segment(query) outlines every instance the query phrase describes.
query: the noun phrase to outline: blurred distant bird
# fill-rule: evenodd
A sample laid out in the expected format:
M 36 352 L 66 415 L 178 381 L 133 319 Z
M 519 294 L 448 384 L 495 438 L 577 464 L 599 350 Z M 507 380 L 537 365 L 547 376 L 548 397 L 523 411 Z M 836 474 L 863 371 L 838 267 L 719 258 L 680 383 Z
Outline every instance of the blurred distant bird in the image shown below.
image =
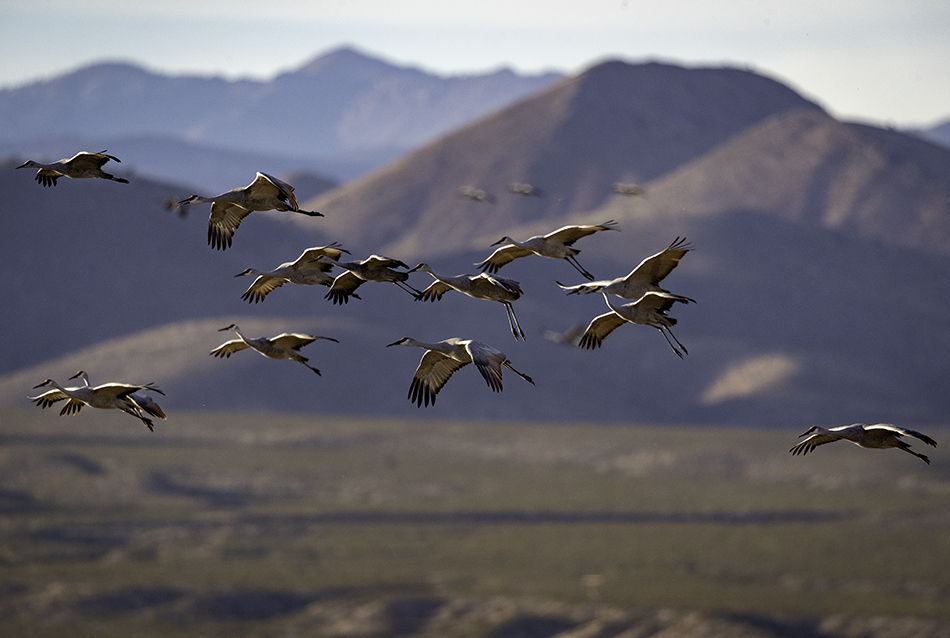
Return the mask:
M 35 178 L 37 182 L 46 187 L 56 186 L 59 177 L 67 177 L 76 179 L 85 178 L 100 178 L 123 183 L 129 183 L 127 179 L 115 177 L 101 170 L 102 166 L 110 160 L 120 163 L 119 159 L 102 151 L 101 153 L 81 152 L 68 159 L 62 159 L 52 163 L 45 164 L 29 160 L 16 168 L 38 168 Z
M 318 212 L 300 210 L 292 186 L 272 176 L 258 172 L 254 181 L 245 187 L 233 189 L 225 193 L 212 197 L 204 197 L 193 195 L 179 202 L 178 207 L 196 203 L 212 203 L 208 232 L 208 244 L 217 250 L 225 250 L 232 245 L 232 237 L 244 218 L 253 212 L 273 210 L 298 213 L 310 216 L 324 216 Z
M 790 449 L 792 455 L 806 454 L 821 445 L 843 439 L 865 448 L 878 449 L 897 448 L 916 456 L 930 465 L 929 457 L 910 450 L 910 446 L 901 439 L 902 435 L 914 437 L 931 446 L 937 445 L 933 439 L 916 431 L 884 423 L 870 425 L 859 423 L 825 429 L 818 426 L 813 426 L 800 436 L 806 438 Z
M 634 323 L 656 327 L 665 338 L 677 356 L 683 359 L 683 353 L 688 354 L 687 350 L 676 338 L 670 330 L 677 323 L 676 319 L 667 316 L 666 312 L 680 299 L 667 293 L 649 292 L 635 302 L 616 307 L 612 304 L 608 295 L 603 295 L 611 312 L 595 317 L 588 326 L 578 345 L 582 348 L 593 349 L 601 346 L 604 339 L 614 330 L 625 323 Z
M 455 337 L 435 343 L 420 342 L 408 337 L 404 337 L 386 347 L 398 345 L 424 348 L 426 350 L 413 376 L 408 395 L 410 402 L 414 402 L 420 407 L 435 403 L 437 394 L 455 372 L 470 363 L 474 363 L 492 390 L 496 392 L 502 392 L 502 367 L 508 368 L 533 385 L 534 381 L 528 376 L 514 369 L 509 362 L 505 354 L 494 348 L 478 341 L 462 339 Z
M 360 261 L 338 262 L 334 259 L 326 257 L 319 259 L 348 271 L 336 276 L 325 297 L 335 304 L 341 305 L 347 303 L 350 297 L 360 298 L 353 292 L 366 281 L 379 282 L 390 282 L 410 293 L 414 298 L 421 292 L 405 283 L 409 279 L 408 272 L 401 272 L 393 269 L 398 268 L 408 268 L 408 265 L 401 261 L 377 255 L 372 255 L 366 259 Z
M 563 332 L 551 330 L 543 330 L 542 335 L 544 338 L 560 345 L 572 346 L 576 346 L 585 329 L 584 324 L 577 324 Z
M 264 337 L 252 339 L 245 338 L 237 325 L 231 324 L 218 331 L 232 331 L 240 338 L 228 341 L 213 349 L 209 354 L 216 357 L 228 358 L 234 353 L 247 348 L 252 348 L 267 357 L 274 359 L 287 359 L 298 362 L 322 376 L 319 370 L 308 364 L 309 359 L 298 353 L 300 348 L 320 339 L 324 339 L 339 343 L 335 338 L 294 333 L 285 333 L 269 338 Z
M 249 303 L 261 303 L 270 292 L 286 283 L 302 285 L 322 285 L 330 287 L 335 278 L 327 273 L 334 267 L 332 263 L 319 259 L 321 257 L 328 257 L 337 261 L 343 253 L 350 253 L 340 247 L 335 243 L 328 246 L 308 248 L 294 262 L 287 262 L 270 271 L 259 271 L 249 267 L 234 277 L 257 276 L 241 298 Z
M 612 193 L 628 196 L 639 196 L 645 194 L 645 190 L 637 185 L 630 183 L 618 183 L 620 182 L 612 184 Z
M 535 187 L 527 183 L 514 182 L 509 185 L 508 190 L 512 193 L 528 196 L 541 197 L 544 192 L 540 189 Z
M 608 293 L 628 299 L 638 299 L 648 292 L 670 293 L 657 285 L 678 265 L 680 260 L 692 247 L 684 240 L 677 237 L 666 249 L 644 260 L 625 277 L 612 280 L 592 281 L 572 286 L 566 286 L 557 281 L 559 286 L 573 294 Z M 691 298 L 674 296 L 683 303 L 694 302 Z
M 79 371 L 69 379 L 82 376 L 87 385 L 79 387 L 63 387 L 51 379 L 47 379 L 33 388 L 48 387 L 55 388 L 35 397 L 29 397 L 34 403 L 42 408 L 49 407 L 60 400 L 69 399 L 60 414 L 67 415 L 78 413 L 84 405 L 101 409 L 118 409 L 139 419 L 152 431 L 154 423 L 144 415 L 148 413 L 165 419 L 164 413 L 156 405 L 146 410 L 136 399 L 142 396 L 134 393 L 141 391 L 152 391 L 165 395 L 161 390 L 151 385 L 133 385 L 118 383 L 109 383 L 92 387 L 88 386 L 88 380 L 83 371 Z
M 428 264 L 420 263 L 408 272 L 418 271 L 428 272 L 436 281 L 424 290 L 417 296 L 417 300 L 424 301 L 439 301 L 447 290 L 455 290 L 473 298 L 497 301 L 505 306 L 511 331 L 515 338 L 524 340 L 525 336 L 518 322 L 513 309 L 512 302 L 520 298 L 522 291 L 518 282 L 513 280 L 492 276 L 484 272 L 476 276 L 468 275 L 459 275 L 452 277 L 441 276 L 435 273 Z
M 513 260 L 533 254 L 556 259 L 564 259 L 587 278 L 593 280 L 594 277 L 577 262 L 576 256 L 581 251 L 570 247 L 579 239 L 599 231 L 612 230 L 620 231 L 615 221 L 611 220 L 600 225 L 572 225 L 563 227 L 546 235 L 532 237 L 523 242 L 519 242 L 505 235 L 491 246 L 506 244 L 495 250 L 486 260 L 475 264 L 484 272 L 495 273 L 502 267 Z
M 461 186 L 458 191 L 459 195 L 480 202 L 494 203 L 494 197 L 485 191 L 471 186 Z

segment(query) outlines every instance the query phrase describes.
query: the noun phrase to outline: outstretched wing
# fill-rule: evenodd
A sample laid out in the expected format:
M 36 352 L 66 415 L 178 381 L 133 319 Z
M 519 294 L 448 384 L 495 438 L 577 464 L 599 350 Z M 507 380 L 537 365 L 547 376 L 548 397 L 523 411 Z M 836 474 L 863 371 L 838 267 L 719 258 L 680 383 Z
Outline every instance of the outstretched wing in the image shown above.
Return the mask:
M 230 340 L 213 349 L 209 354 L 216 357 L 223 358 L 228 358 L 234 353 L 250 347 L 247 343 L 239 339 Z
M 232 237 L 244 218 L 252 212 L 242 207 L 232 203 L 219 201 L 212 202 L 208 232 L 208 245 L 218 250 L 225 250 L 232 246 Z
M 418 407 L 434 405 L 436 400 L 436 396 L 442 388 L 456 371 L 468 364 L 468 362 L 462 362 L 435 351 L 427 351 L 423 356 L 413 376 L 408 395 L 410 402 L 416 403 Z
M 304 334 L 294 333 L 284 333 L 268 339 L 271 344 L 282 350 L 298 350 L 302 347 L 318 339 L 318 337 Z
M 291 185 L 268 174 L 258 172 L 255 179 L 249 186 L 254 195 L 263 199 L 271 198 L 272 197 L 282 201 L 286 201 L 291 210 L 298 211 L 298 205 L 294 193 L 294 189 Z
M 863 428 L 867 430 L 880 429 L 887 430 L 893 432 L 899 436 L 912 436 L 931 446 L 936 447 L 937 443 L 932 438 L 917 431 L 892 425 L 892 424 L 880 423 L 878 424 L 868 425 Z
M 843 437 L 828 431 L 813 433 L 791 448 L 790 451 L 793 455 L 806 454 L 814 450 L 818 446 L 839 440 Z
M 43 409 L 51 406 L 57 402 L 69 398 L 66 394 L 57 389 L 52 389 L 34 397 L 28 397 L 30 400 Z
M 615 230 L 619 231 L 618 225 L 614 220 L 610 220 L 600 225 L 578 225 L 566 226 L 552 232 L 544 236 L 544 239 L 549 240 L 569 246 L 581 238 L 600 231 L 611 230 Z
M 685 238 L 681 239 L 677 237 L 666 249 L 645 259 L 623 279 L 628 282 L 636 282 L 648 285 L 658 285 L 678 264 L 680 260 L 692 248 L 691 244 L 687 243 Z
M 504 354 L 496 349 L 480 342 L 468 341 L 465 345 L 466 350 L 472 358 L 475 365 L 491 389 L 496 392 L 501 392 L 503 388 L 501 367 L 506 358 Z
M 252 283 L 242 296 L 241 299 L 251 303 L 258 303 L 263 301 L 270 292 L 286 283 L 288 279 L 277 277 L 271 277 L 260 274 Z
M 345 271 L 336 277 L 324 298 L 331 300 L 333 304 L 341 305 L 347 303 L 350 296 L 354 296 L 355 290 L 364 283 L 364 280 L 349 271 Z
M 496 249 L 488 258 L 481 262 L 474 264 L 482 270 L 482 272 L 495 273 L 503 266 L 518 258 L 525 257 L 534 254 L 529 249 L 512 244 L 507 244 Z
M 614 330 L 625 323 L 625 320 L 615 312 L 611 312 L 595 317 L 588 326 L 577 345 L 581 348 L 590 349 L 601 347 L 603 340 Z
M 416 299 L 420 301 L 430 301 L 434 302 L 440 300 L 446 292 L 454 289 L 446 283 L 439 281 L 435 281 L 422 291 Z

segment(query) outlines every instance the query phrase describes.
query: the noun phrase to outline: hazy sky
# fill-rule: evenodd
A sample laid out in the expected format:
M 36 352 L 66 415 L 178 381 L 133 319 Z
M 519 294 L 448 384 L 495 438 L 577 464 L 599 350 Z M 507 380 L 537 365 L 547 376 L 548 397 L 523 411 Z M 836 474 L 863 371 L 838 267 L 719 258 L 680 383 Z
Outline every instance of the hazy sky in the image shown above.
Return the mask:
M 749 67 L 785 82 L 842 118 L 903 126 L 929 124 L 950 117 L 950 3 L 946 0 L 735 0 L 731 1 L 549 0 L 255 0 L 1 0 L 0 88 L 46 77 L 100 60 L 131 60 L 156 71 L 265 78 L 300 65 L 320 53 L 347 43 L 394 62 L 446 73 L 485 71 L 506 65 L 525 72 L 553 69 L 574 73 L 607 56 L 634 61 L 657 59 L 690 65 L 721 64 Z

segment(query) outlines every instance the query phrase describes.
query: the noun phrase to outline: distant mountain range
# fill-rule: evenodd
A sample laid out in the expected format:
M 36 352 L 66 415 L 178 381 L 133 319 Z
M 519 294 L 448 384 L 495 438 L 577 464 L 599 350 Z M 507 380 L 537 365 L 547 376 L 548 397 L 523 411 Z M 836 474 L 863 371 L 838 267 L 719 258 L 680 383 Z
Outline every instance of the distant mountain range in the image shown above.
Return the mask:
M 340 181 L 359 175 L 449 131 L 548 86 L 562 76 L 552 73 L 524 77 L 506 69 L 484 74 L 442 77 L 415 68 L 397 66 L 348 47 L 321 55 L 301 67 L 265 81 L 162 75 L 131 64 L 107 63 L 93 65 L 51 79 L 0 90 L 0 153 L 8 155 L 67 148 L 76 138 L 93 149 L 125 154 L 132 169 L 155 177 L 189 183 L 213 179 L 213 175 L 194 177 L 201 168 L 189 163 L 178 169 L 171 151 L 176 143 L 181 157 L 196 154 L 222 154 L 227 150 L 238 158 L 252 155 L 263 165 L 274 165 L 275 156 L 294 163 L 293 169 L 321 173 Z M 154 157 L 163 143 L 169 152 L 161 164 L 136 162 L 135 157 Z
M 30 387 L 48 376 L 63 380 L 81 366 L 95 378 L 156 382 L 168 392 L 165 409 L 278 409 L 304 412 L 417 415 L 445 418 L 676 422 L 801 426 L 866 421 L 941 422 L 950 409 L 947 387 L 950 344 L 950 150 L 901 132 L 841 122 L 786 87 L 749 71 L 607 61 L 436 140 L 377 171 L 309 200 L 326 218 L 254 213 L 238 230 L 232 248 L 222 254 L 205 246 L 207 206 L 195 206 L 183 220 L 160 205 L 183 187 L 135 178 L 130 185 L 65 180 L 55 189 L 40 189 L 24 171 L 0 170 L 6 232 L 0 238 L 3 305 L 0 309 L 0 402 L 23 404 Z M 535 256 L 517 260 L 499 274 L 520 281 L 526 294 L 514 305 L 529 340 L 514 342 L 500 305 L 449 293 L 438 303 L 419 303 L 389 284 L 366 284 L 344 308 L 325 301 L 322 287 L 285 286 L 254 307 L 239 300 L 250 280 L 232 277 L 248 266 L 264 269 L 295 258 L 304 248 L 339 241 L 358 259 L 375 252 L 413 263 L 424 260 L 444 274 L 471 273 L 502 234 L 522 239 L 568 223 L 619 221 L 621 233 L 601 233 L 578 241 L 581 263 L 600 278 L 619 277 L 681 235 L 695 246 L 663 285 L 699 303 L 674 307 L 675 333 L 690 351 L 682 362 L 649 326 L 621 326 L 596 352 L 558 345 L 541 337 L 542 330 L 564 331 L 607 311 L 601 296 L 567 297 L 554 282 L 579 283 L 568 264 Z M 457 336 L 477 338 L 504 351 L 538 386 L 507 376 L 504 393 L 493 395 L 473 369 L 460 370 L 439 396 L 437 407 L 418 411 L 405 397 L 421 351 L 383 347 L 403 335 L 431 341 Z M 320 341 L 305 349 L 324 376 L 317 377 L 297 364 L 241 353 L 223 362 L 204 354 L 227 338 L 216 330 L 233 321 L 254 335 L 301 331 L 336 337 L 340 344 Z M 463 184 L 491 191 L 496 203 L 472 201 L 457 194 Z M 506 192 L 510 182 L 527 182 L 543 190 L 541 198 Z M 638 183 L 646 194 L 626 197 L 610 191 L 614 182 Z M 419 289 L 432 280 L 420 272 L 409 281 Z

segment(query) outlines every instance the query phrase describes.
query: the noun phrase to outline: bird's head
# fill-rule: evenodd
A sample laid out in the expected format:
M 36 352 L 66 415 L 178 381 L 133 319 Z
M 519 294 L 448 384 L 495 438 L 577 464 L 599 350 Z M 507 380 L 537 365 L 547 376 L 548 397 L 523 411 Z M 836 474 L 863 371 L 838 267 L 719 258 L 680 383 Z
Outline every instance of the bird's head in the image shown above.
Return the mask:
M 513 241 L 510 237 L 506 236 L 504 236 L 497 241 L 491 244 L 491 246 L 496 246 L 505 243 L 513 243 Z
M 18 168 L 16 169 L 23 168 L 27 168 L 38 167 L 37 163 L 32 160 L 28 160 L 21 165 L 15 168 Z
M 813 425 L 805 432 L 799 436 L 799 438 L 803 437 L 815 432 L 819 429 L 818 426 Z
M 218 330 L 219 331 L 235 331 L 239 328 L 238 327 L 237 325 L 232 323 L 225 327 Z
M 235 278 L 243 276 L 254 276 L 259 274 L 259 272 L 251 268 L 247 268 L 234 276 Z
M 416 271 L 432 273 L 432 268 L 428 264 L 424 263 L 419 263 L 414 267 L 408 270 L 407 273 L 416 272 Z
M 398 345 L 407 345 L 408 343 L 411 339 L 408 337 L 403 337 L 393 343 L 387 344 L 386 348 L 387 347 Z
M 45 380 L 39 384 L 33 387 L 33 389 L 41 388 L 42 387 L 46 387 L 53 383 L 52 379 L 47 379 Z
M 88 377 L 86 373 L 82 370 L 78 370 L 75 374 L 68 378 L 71 380 L 77 378 L 82 378 L 88 381 Z

